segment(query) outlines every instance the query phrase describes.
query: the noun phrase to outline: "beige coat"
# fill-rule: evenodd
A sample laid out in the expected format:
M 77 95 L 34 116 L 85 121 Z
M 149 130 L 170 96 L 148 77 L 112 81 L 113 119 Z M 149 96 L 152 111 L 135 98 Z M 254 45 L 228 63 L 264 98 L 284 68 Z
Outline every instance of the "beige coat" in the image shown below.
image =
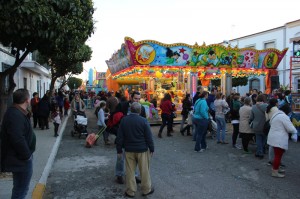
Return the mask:
M 240 118 L 239 123 L 239 132 L 242 133 L 250 133 L 248 134 L 252 133 L 252 129 L 250 127 L 249 122 L 252 108 L 249 106 L 245 105 L 241 107 L 239 111 Z

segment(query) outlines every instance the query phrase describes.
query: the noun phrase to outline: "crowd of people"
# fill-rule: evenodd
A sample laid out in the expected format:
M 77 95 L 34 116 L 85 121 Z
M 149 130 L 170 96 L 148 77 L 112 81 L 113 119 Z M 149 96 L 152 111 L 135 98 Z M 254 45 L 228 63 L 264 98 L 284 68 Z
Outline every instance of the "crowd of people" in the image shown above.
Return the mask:
M 13 195 L 25 196 L 32 173 L 32 154 L 35 149 L 35 135 L 31 126 L 30 118 L 33 117 L 33 128 L 49 129 L 49 117 L 54 123 L 54 137 L 58 136 L 58 129 L 62 118 L 71 109 L 73 114 L 80 112 L 84 113 L 86 106 L 84 99 L 92 100 L 99 129 L 106 129 L 103 134 L 103 139 L 106 145 L 110 145 L 109 134 L 114 134 L 117 153 L 115 171 L 116 181 L 121 184 L 125 183 L 124 178 L 126 174 L 126 188 L 125 195 L 133 198 L 137 190 L 136 183 L 141 183 L 143 197 L 153 193 L 154 189 L 151 183 L 150 170 L 150 161 L 154 151 L 154 144 L 151 129 L 146 117 L 145 107 L 140 104 L 141 95 L 138 91 L 112 92 L 100 92 L 96 95 L 92 92 L 85 92 L 79 91 L 71 92 L 62 90 L 51 95 L 48 91 L 40 100 L 38 93 L 33 93 L 31 100 L 26 89 L 15 90 L 13 97 L 14 105 L 8 109 L 4 118 L 1 133 L 2 140 L 17 138 L 7 142 L 2 142 L 2 150 L 7 155 L 1 156 L 2 171 L 13 171 L 14 184 Z M 234 92 L 227 97 L 213 88 L 210 93 L 199 86 L 195 95 L 186 94 L 182 102 L 180 133 L 184 135 L 187 130 L 187 136 L 191 136 L 195 142 L 194 152 L 204 152 L 208 148 L 206 140 L 208 130 L 213 120 L 217 124 L 216 144 L 230 144 L 226 141 L 227 123 L 231 122 L 233 131 L 231 137 L 232 148 L 242 149 L 245 154 L 254 154 L 256 158 L 261 159 L 268 153 L 269 163 L 272 167 L 271 176 L 281 178 L 285 176 L 284 166 L 281 161 L 283 154 L 288 148 L 289 138 L 296 142 L 298 138 L 297 131 L 290 119 L 292 98 L 289 91 L 274 90 L 271 95 L 266 95 L 255 90 L 244 96 Z M 162 123 L 159 129 L 158 138 L 163 138 L 162 132 L 167 125 L 167 136 L 171 138 L 173 131 L 173 121 L 176 114 L 176 110 L 171 93 L 165 93 L 160 105 Z M 14 150 L 21 154 L 22 162 L 18 165 L 13 159 L 7 159 L 9 152 Z M 23 126 L 11 125 L 16 117 L 25 121 Z M 17 148 L 7 143 L 12 143 L 18 138 L 25 141 Z M 252 152 L 248 146 L 250 142 L 256 142 L 256 151 Z M 242 147 L 237 144 L 237 138 L 242 138 Z M 24 129 L 26 136 L 22 136 Z M 12 131 L 17 134 L 10 135 Z M 25 177 L 26 181 L 20 182 Z
M 282 155 L 288 148 L 288 140 L 297 141 L 298 137 L 296 129 L 290 120 L 292 99 L 291 98 L 291 92 L 287 90 L 286 91 L 274 90 L 270 96 L 254 90 L 244 96 L 234 92 L 227 97 L 213 88 L 210 94 L 204 90 L 199 86 L 193 100 L 187 94 L 188 100 L 183 101 L 181 133 L 185 130 L 184 124 L 188 117 L 186 113 L 190 112 L 192 119 L 192 126 L 188 121 L 187 128 L 193 127 L 193 140 L 196 141 L 194 149 L 195 152 L 204 152 L 207 148 L 206 137 L 210 123 L 214 121 L 217 125 L 217 144 L 229 144 L 226 140 L 227 122 L 231 122 L 233 131 L 231 137 L 231 143 L 233 148 L 242 149 L 245 154 L 250 154 L 254 153 L 255 157 L 259 159 L 263 159 L 268 150 L 269 154 L 269 164 L 272 165 L 272 177 L 284 177 L 284 166 L 281 162 Z M 248 149 L 249 142 L 256 142 L 256 151 L 253 152 Z M 242 138 L 242 147 L 237 144 L 237 138 Z M 193 113 L 189 110 L 193 109 Z
M 267 152 L 269 153 L 269 164 L 273 165 L 272 176 L 277 177 L 284 177 L 282 166 L 284 166 L 281 162 L 281 158 L 284 151 L 288 149 L 288 140 L 292 137 L 295 142 L 297 139 L 297 131 L 291 122 L 289 116 L 291 113 L 291 91 L 274 90 L 269 96 L 254 89 L 243 97 L 239 93 L 233 92 L 227 97 L 220 92 L 216 88 L 212 88 L 210 92 L 204 91 L 200 85 L 196 93 L 193 97 L 187 93 L 182 101 L 182 112 L 181 110 L 182 119 L 179 132 L 183 135 L 191 136 L 195 143 L 194 152 L 204 152 L 207 148 L 206 138 L 212 120 L 216 122 L 217 127 L 216 131 L 216 144 L 231 144 L 234 149 L 241 149 L 246 154 L 252 154 L 259 159 L 263 159 Z M 114 96 L 110 93 L 99 93 L 96 97 L 95 106 L 101 105 L 103 111 L 98 115 L 102 125 L 109 123 L 109 119 L 108 115 L 113 115 L 117 112 L 122 112 L 123 116 L 130 114 L 130 104 L 134 101 L 139 102 L 139 100 L 135 100 L 133 95 L 129 96 L 129 100 L 122 92 L 116 92 Z M 161 117 L 162 123 L 157 134 L 158 138 L 163 138 L 163 130 L 167 125 L 167 136 L 171 138 L 173 131 L 173 126 L 174 114 L 176 111 L 171 94 L 166 92 L 160 103 Z M 232 124 L 232 132 L 230 142 L 225 138 L 228 136 L 226 127 L 229 122 Z M 119 183 L 123 183 L 123 173 L 119 172 L 116 176 Z M 249 143 L 256 143 L 256 151 L 249 150 Z M 269 131 L 265 132 L 265 123 L 269 123 Z M 141 116 L 146 117 L 142 105 Z M 241 146 L 237 143 L 238 138 L 241 138 Z M 281 123 L 285 128 L 277 128 Z M 107 133 L 103 138 L 107 141 Z M 108 131 L 113 132 L 109 126 Z M 117 130 L 113 131 L 117 136 Z M 138 99 L 142 98 L 139 93 Z M 277 129 L 281 129 L 280 134 Z M 281 165 L 280 170 L 278 164 Z M 106 144 L 111 144 L 109 143 L 105 141 Z

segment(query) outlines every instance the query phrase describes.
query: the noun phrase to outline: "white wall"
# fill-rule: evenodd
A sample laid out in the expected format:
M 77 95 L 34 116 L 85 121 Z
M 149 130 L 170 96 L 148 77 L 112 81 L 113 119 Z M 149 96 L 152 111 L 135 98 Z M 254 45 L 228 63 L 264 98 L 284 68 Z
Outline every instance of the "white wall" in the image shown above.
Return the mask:
M 12 56 L 8 54 L 1 51 L 0 52 L 0 70 L 2 73 L 2 63 L 8 64 L 9 65 L 13 65 L 15 61 L 15 58 Z M 1 45 L 0 47 L 1 49 Z
M 289 49 L 286 55 L 286 59 L 285 62 L 287 67 L 286 68 L 286 80 L 287 80 L 285 85 L 290 84 L 290 77 L 289 79 L 290 73 L 290 57 L 294 55 L 292 54 L 293 50 L 293 44 L 294 43 L 290 42 L 290 39 L 298 37 L 300 37 L 300 21 L 295 22 L 290 24 L 287 24 L 286 38 L 286 42 L 287 46 Z M 299 77 L 295 75 L 293 75 L 292 78 L 292 88 L 293 92 L 297 92 L 298 86 L 298 81 Z M 293 73 L 300 73 L 300 70 L 293 70 Z
M 49 90 L 51 79 L 46 76 L 39 74 L 35 72 L 22 67 L 23 68 L 18 68 L 17 72 L 15 73 L 14 80 L 16 84 L 16 86 L 15 90 L 20 88 L 24 88 L 24 78 L 27 78 L 27 89 L 28 89 L 31 96 L 34 92 L 38 92 L 40 97 L 43 97 L 47 90 Z M 40 85 L 39 89 L 38 91 L 37 81 L 41 82 Z M 45 83 L 45 88 L 44 86 Z
M 289 43 L 291 38 L 300 37 L 300 20 L 288 23 L 281 27 L 276 28 L 259 33 L 231 40 L 230 43 L 232 47 L 236 46 L 237 44 L 238 48 L 250 47 L 248 46 L 254 46 L 256 50 L 261 50 L 265 48 L 265 43 L 275 41 L 275 48 L 281 51 L 285 48 L 289 48 L 285 56 L 282 60 L 277 69 L 278 70 L 280 85 L 288 85 L 290 82 L 290 56 L 292 56 L 293 47 L 293 43 Z M 238 87 L 237 90 L 239 92 L 243 95 L 249 91 L 249 85 L 241 87 Z M 260 81 L 260 85 L 261 91 L 265 92 L 265 77 L 261 76 L 263 77 L 259 77 Z M 300 79 L 300 77 L 292 77 L 293 81 L 293 85 L 294 91 L 296 90 L 298 78 Z M 249 81 L 251 78 L 249 76 Z M 300 75 L 300 68 L 299 73 Z

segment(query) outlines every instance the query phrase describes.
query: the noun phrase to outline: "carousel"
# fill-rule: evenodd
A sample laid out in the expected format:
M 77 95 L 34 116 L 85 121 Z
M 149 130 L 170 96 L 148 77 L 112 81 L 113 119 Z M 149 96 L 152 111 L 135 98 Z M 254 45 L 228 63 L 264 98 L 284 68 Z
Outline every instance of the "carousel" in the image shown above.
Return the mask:
M 129 85 L 133 84 L 139 86 L 139 90 L 144 94 L 147 102 L 156 97 L 159 102 L 166 92 L 172 92 L 175 96 L 174 101 L 179 111 L 181 110 L 181 100 L 185 93 L 191 93 L 192 96 L 196 91 L 197 83 L 200 79 L 202 86 L 209 86 L 211 79 L 224 79 L 225 75 L 233 78 L 253 76 L 265 76 L 266 86 L 266 93 L 271 93 L 271 84 L 270 77 L 278 74 L 276 69 L 283 58 L 288 49 L 278 50 L 273 48 L 269 49 L 259 50 L 248 48 L 227 47 L 219 44 L 207 45 L 204 42 L 201 46 L 196 43 L 195 45 L 190 45 L 182 43 L 168 44 L 161 43 L 153 40 L 145 40 L 136 42 L 131 38 L 125 36 L 125 42 L 121 45 L 121 49 L 114 53 L 110 59 L 106 61 L 108 68 L 107 75 L 108 89 L 113 90 L 123 85 Z

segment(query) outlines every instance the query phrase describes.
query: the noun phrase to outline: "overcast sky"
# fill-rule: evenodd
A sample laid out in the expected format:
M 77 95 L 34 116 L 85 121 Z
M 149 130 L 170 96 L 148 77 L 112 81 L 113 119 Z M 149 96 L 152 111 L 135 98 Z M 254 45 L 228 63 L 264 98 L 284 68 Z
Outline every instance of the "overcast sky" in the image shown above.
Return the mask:
M 107 69 L 106 61 L 110 58 L 114 52 L 118 50 L 124 42 L 124 37 L 128 36 L 132 38 L 136 41 L 145 40 L 155 40 L 166 44 L 179 43 L 184 43 L 192 45 L 196 42 L 200 45 L 204 42 L 207 44 L 218 43 L 227 40 L 282 26 L 286 23 L 300 19 L 300 0 L 286 0 L 284 1 L 274 0 L 177 0 L 94 0 L 94 5 L 96 9 L 94 16 L 96 30 L 87 43 L 93 49 L 92 59 L 88 62 L 84 63 L 85 70 L 82 75 L 87 76 L 86 72 L 91 68 L 95 68 L 99 71 L 105 72 Z

